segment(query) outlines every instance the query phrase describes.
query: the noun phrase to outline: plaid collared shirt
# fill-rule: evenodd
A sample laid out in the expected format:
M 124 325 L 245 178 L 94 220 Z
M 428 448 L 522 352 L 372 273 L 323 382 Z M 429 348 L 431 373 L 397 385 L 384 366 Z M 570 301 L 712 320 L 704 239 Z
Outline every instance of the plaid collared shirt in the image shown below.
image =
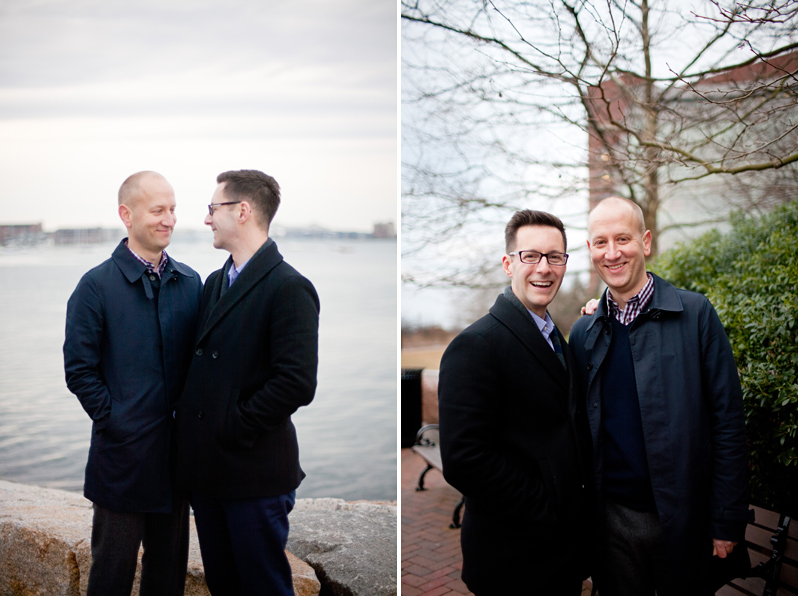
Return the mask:
M 148 261 L 137 254 L 129 247 L 126 240 L 125 244 L 129 251 L 136 259 L 147 267 L 147 271 L 155 273 L 160 278 L 162 274 L 166 267 L 168 260 L 168 255 L 164 250 L 162 253 L 162 257 L 159 265 L 156 269 L 153 263 Z
M 626 302 L 626 307 L 622 310 L 613 298 L 608 288 L 607 295 L 608 309 L 621 324 L 626 325 L 631 324 L 650 302 L 653 296 L 654 288 L 654 283 L 652 275 L 647 272 L 648 281 L 642 290 Z

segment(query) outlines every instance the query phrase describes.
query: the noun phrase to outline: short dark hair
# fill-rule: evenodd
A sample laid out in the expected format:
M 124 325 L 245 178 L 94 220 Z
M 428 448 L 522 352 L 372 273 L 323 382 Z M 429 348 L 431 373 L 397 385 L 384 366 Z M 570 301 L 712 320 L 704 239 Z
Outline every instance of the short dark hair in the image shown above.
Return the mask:
M 516 237 L 518 229 L 525 226 L 549 226 L 558 229 L 562 234 L 564 245 L 564 250 L 567 251 L 567 241 L 565 229 L 561 220 L 557 217 L 546 212 L 531 210 L 527 209 L 515 212 L 505 228 L 505 235 L 506 253 L 512 252 L 515 248 Z
M 280 203 L 280 187 L 275 179 L 257 170 L 239 170 L 223 172 L 217 176 L 217 183 L 225 183 L 224 194 L 230 200 L 250 202 L 256 214 L 256 219 L 267 232 Z

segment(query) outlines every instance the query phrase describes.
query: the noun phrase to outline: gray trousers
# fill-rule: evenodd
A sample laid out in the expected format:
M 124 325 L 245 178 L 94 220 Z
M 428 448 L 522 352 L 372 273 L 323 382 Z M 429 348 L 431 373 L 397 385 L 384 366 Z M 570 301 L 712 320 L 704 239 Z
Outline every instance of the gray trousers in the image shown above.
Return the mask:
M 140 596 L 183 596 L 186 577 L 188 553 L 188 502 L 184 499 L 176 503 L 174 512 L 170 514 L 154 513 L 116 512 L 94 505 L 94 512 L 91 542 L 92 562 L 88 583 L 87 596 L 130 596 L 134 581 L 139 549 L 143 543 Z
M 605 498 L 603 498 L 600 566 L 595 575 L 599 596 L 654 596 L 684 596 L 683 586 L 674 586 L 674 572 L 669 565 L 658 515 L 656 512 L 643 512 L 632 510 Z

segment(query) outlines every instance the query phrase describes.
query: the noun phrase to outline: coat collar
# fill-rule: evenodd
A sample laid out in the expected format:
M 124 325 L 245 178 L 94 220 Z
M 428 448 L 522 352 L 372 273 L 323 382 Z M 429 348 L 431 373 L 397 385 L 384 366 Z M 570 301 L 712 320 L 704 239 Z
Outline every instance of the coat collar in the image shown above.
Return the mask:
M 234 283 L 222 295 L 222 286 L 227 283 L 226 273 L 232 264 L 232 256 L 230 256 L 214 282 L 208 317 L 201 330 L 200 341 L 237 303 L 275 267 L 284 260 L 274 241 L 268 241 L 252 257 Z
M 132 283 L 139 279 L 146 270 L 146 266 L 131 254 L 126 245 L 127 238 L 121 240 L 112 254 L 112 258 L 128 281 Z
M 556 355 L 543 336 L 541 332 L 530 315 L 521 311 L 501 294 L 489 311 L 491 315 L 508 328 L 534 357 L 541 361 L 543 368 L 549 372 L 566 390 L 569 382 L 569 372 L 572 367 L 572 363 L 566 354 L 566 359 L 569 369 L 568 371 L 564 369 Z M 560 334 L 561 342 L 565 346 L 565 341 Z
M 656 311 L 679 312 L 683 312 L 683 306 L 676 287 L 656 275 L 652 273 L 654 279 L 655 287 L 651 302 L 645 312 L 653 314 Z
M 660 312 L 683 312 L 683 306 L 678 294 L 677 288 L 657 275 L 652 273 L 654 284 L 654 292 L 650 302 L 646 309 L 641 315 L 648 314 L 657 319 Z M 598 322 L 603 323 L 609 316 L 607 309 L 607 292 L 606 288 L 599 302 L 599 306 L 588 324 L 588 332 Z
M 132 255 L 126 244 L 126 237 L 117 246 L 112 255 L 113 260 L 127 280 L 132 283 L 140 279 L 146 270 L 146 266 Z M 178 273 L 186 277 L 192 278 L 195 274 L 191 269 L 175 260 L 170 256 L 164 275 L 167 271 L 173 274 Z

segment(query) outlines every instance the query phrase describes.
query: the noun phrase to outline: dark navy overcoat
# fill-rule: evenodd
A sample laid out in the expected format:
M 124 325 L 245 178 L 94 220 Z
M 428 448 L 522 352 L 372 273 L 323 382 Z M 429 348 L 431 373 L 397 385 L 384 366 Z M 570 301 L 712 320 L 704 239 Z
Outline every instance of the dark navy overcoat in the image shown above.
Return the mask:
M 146 271 L 146 266 L 134 257 L 122 241 L 108 260 L 86 273 L 68 301 L 64 350 L 66 382 L 93 421 L 93 427 L 84 487 L 84 496 L 98 505 L 116 511 L 147 512 L 170 512 L 172 499 L 172 481 L 169 464 L 173 409 L 182 389 L 193 343 L 203 283 L 198 273 L 170 257 L 161 280 Z
M 677 288 L 654 275 L 654 294 L 648 306 L 630 326 L 629 334 L 647 458 L 655 501 L 672 568 L 686 585 L 695 582 L 702 560 L 712 555 L 712 539 L 743 541 L 747 517 L 747 457 L 744 413 L 739 378 L 730 344 L 717 314 L 706 296 Z M 595 481 L 600 492 L 603 474 L 602 403 L 608 397 L 601 394 L 604 361 L 612 339 L 605 293 L 595 314 L 580 318 L 572 329 L 569 342 L 586 386 L 586 404 L 593 443 Z

